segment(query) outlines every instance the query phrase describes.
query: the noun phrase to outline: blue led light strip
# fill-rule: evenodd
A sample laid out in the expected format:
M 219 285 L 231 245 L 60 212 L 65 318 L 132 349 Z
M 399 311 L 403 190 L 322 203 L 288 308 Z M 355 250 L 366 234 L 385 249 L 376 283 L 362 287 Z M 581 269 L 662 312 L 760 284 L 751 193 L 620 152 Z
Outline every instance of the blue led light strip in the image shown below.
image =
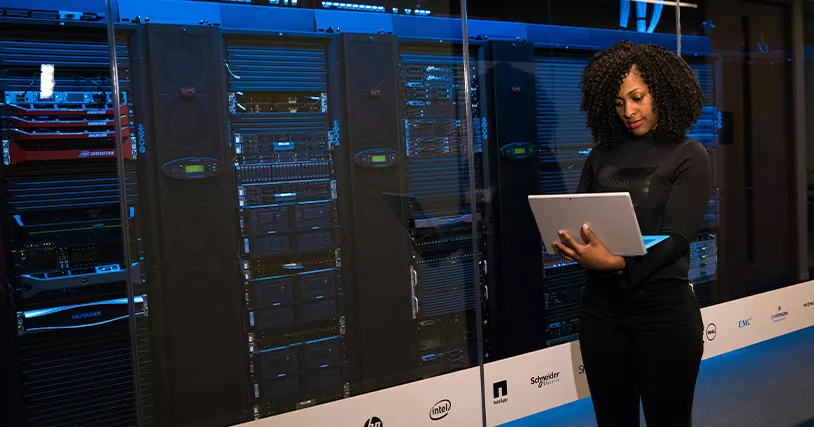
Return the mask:
M 27 311 L 23 312 L 24 317 L 27 319 L 34 318 L 62 311 L 74 309 L 74 308 L 87 307 L 101 305 L 119 305 L 128 304 L 128 298 L 120 298 L 116 299 L 80 304 L 57 307 Z M 134 296 L 134 303 L 138 304 L 143 303 L 143 296 Z

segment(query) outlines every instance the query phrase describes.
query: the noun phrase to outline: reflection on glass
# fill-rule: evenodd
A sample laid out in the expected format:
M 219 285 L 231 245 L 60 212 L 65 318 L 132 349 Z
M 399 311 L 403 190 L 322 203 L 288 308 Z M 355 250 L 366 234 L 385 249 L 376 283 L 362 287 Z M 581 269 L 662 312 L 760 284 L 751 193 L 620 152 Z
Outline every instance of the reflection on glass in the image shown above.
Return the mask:
M 471 81 L 475 122 L 470 146 L 466 118 L 465 79 L 460 47 L 450 43 L 400 40 L 389 34 L 301 34 L 281 37 L 279 33 L 245 34 L 241 28 L 147 24 L 131 17 L 132 28 L 116 29 L 129 43 L 131 64 L 122 86 L 135 93 L 134 126 L 138 136 L 138 199 L 132 199 L 141 280 L 134 284 L 150 303 L 150 322 L 138 343 L 143 393 L 142 417 L 172 423 L 207 420 L 227 424 L 276 415 L 467 368 L 478 364 L 476 311 L 480 293 L 478 241 L 472 232 L 480 218 L 472 207 L 469 156 L 481 152 L 487 133 L 479 112 L 477 78 Z M 350 16 L 356 26 L 383 12 L 372 5 L 322 3 L 322 9 L 346 8 L 357 15 L 322 15 L 329 33 L 339 29 L 330 20 Z M 264 7 L 231 9 L 225 4 L 220 11 L 237 11 L 248 21 L 270 9 Z M 427 15 L 426 9 L 401 6 L 387 15 Z M 303 8 L 311 5 L 287 3 L 279 6 Z
M 129 327 L 129 315 L 122 236 L 119 189 L 115 155 L 117 141 L 122 140 L 126 158 L 133 159 L 127 106 L 116 112 L 109 69 L 109 51 L 104 29 L 96 28 L 79 35 L 55 25 L 31 33 L 31 25 L 0 23 L 0 138 L 3 144 L 2 181 L 2 216 L 0 273 L 3 279 L 0 301 L 0 367 L 3 425 L 77 425 L 89 423 L 130 426 L 137 423 Z M 146 309 L 142 296 L 135 299 L 135 314 L 141 319 Z M 127 104 L 129 93 L 122 93 L 121 102 Z M 103 2 L 95 10 L 103 13 Z M 10 15 L 22 12 L 8 9 Z
M 0 20 L 0 78 L 3 210 L 1 238 L 6 279 L 0 295 L 0 331 L 12 345 L 2 346 L 0 363 L 12 425 L 96 422 L 131 426 L 137 421 L 132 366 L 138 377 L 143 425 L 205 421 L 225 425 L 314 406 L 476 366 L 479 326 L 485 327 L 484 359 L 491 361 L 576 340 L 585 271 L 555 255 L 543 253 L 527 208 L 526 195 L 572 193 L 593 143 L 580 110 L 579 78 L 590 57 L 621 38 L 675 48 L 675 7 L 632 1 L 469 2 L 470 50 L 463 50 L 457 0 L 359 0 L 349 3 L 316 0 L 118 1 L 115 37 L 121 109 L 116 111 L 107 40 L 105 3 L 81 2 L 82 12 L 49 9 L 47 4 L 6 8 Z M 690 277 L 703 306 L 792 283 L 793 267 L 790 150 L 791 118 L 787 5 L 744 5 L 736 12 L 724 2 L 703 2 L 681 10 L 682 53 L 696 72 L 708 102 L 690 134 L 712 153 L 716 179 L 702 231 L 691 246 Z M 119 141 L 124 155 L 127 208 L 122 219 L 115 153 Z M 121 302 L 129 269 L 136 330 L 129 330 Z M 96 384 L 71 400 L 60 397 L 60 383 Z M 463 55 L 470 57 L 471 90 L 467 95 Z M 131 237 L 132 257 L 125 260 L 122 230 Z M 472 123 L 467 122 L 466 95 L 472 98 Z

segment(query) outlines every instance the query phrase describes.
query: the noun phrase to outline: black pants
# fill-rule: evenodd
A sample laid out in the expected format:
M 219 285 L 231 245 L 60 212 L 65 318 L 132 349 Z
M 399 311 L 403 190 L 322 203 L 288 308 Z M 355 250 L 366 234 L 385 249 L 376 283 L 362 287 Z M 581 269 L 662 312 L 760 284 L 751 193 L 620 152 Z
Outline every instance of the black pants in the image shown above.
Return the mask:
M 597 422 L 599 427 L 614 426 L 626 427 L 639 425 L 641 403 L 648 427 L 677 426 L 690 426 L 695 387 L 703 351 L 703 325 L 697 300 L 689 284 L 682 281 L 668 281 L 647 284 L 640 289 L 624 290 L 614 283 L 591 281 L 586 288 L 582 308 L 580 326 L 580 346 Z

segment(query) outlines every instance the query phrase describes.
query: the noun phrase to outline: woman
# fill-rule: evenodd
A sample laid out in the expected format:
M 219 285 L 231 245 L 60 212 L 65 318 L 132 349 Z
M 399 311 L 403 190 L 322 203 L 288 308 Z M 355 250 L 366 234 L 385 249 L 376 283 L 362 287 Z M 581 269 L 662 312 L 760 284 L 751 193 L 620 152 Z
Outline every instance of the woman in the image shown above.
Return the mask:
M 704 146 L 686 138 L 687 130 L 700 118 L 704 97 L 691 69 L 681 58 L 658 46 L 621 42 L 594 58 L 586 68 L 582 80 L 583 99 L 582 106 L 596 143 L 584 166 L 578 192 L 630 192 L 642 235 L 669 235 L 668 239 L 650 249 L 645 256 L 623 257 L 610 254 L 597 236 L 585 225 L 577 237 L 562 231 L 555 247 L 568 259 L 576 261 L 589 271 L 589 280 L 584 294 L 580 325 L 580 345 L 598 426 L 638 426 L 640 399 L 648 426 L 690 426 L 695 386 L 703 351 L 702 324 L 699 307 L 688 279 L 690 245 L 702 224 L 712 185 L 708 155 Z

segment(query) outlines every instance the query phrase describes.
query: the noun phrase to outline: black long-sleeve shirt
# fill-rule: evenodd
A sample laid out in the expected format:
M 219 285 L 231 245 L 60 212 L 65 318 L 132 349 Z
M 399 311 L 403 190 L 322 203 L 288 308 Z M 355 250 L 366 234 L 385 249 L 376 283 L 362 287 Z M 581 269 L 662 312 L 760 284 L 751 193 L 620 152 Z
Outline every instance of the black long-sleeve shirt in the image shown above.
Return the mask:
M 689 259 L 689 248 L 700 228 L 708 205 L 711 192 L 711 172 L 707 151 L 700 143 L 689 140 L 679 143 L 662 142 L 657 143 L 650 134 L 642 138 L 628 140 L 615 149 L 597 147 L 592 150 L 584 166 L 577 192 L 586 193 L 613 192 L 630 192 L 642 235 L 670 235 L 668 239 L 650 248 L 645 256 L 625 257 L 627 266 L 621 278 L 613 273 L 593 271 L 589 272 L 592 278 L 618 281 L 624 288 L 634 288 L 654 281 L 674 279 L 688 281 Z

